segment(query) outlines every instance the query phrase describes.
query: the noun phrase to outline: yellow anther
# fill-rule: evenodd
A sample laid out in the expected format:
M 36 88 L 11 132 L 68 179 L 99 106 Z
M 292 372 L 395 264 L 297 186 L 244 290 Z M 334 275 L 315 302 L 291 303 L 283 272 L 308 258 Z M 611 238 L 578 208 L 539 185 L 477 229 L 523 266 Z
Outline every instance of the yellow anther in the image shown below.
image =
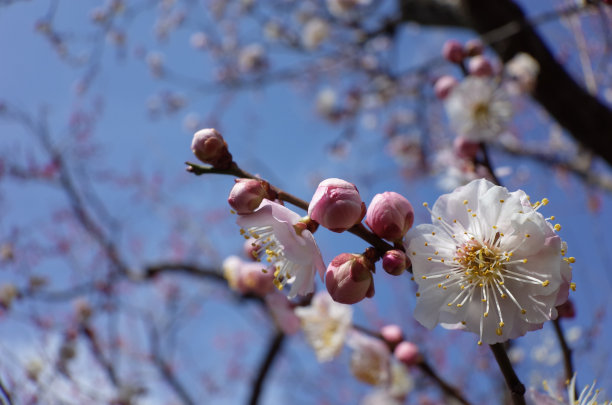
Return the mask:
M 482 341 L 479 340 L 478 343 L 479 347 L 480 346 L 482 345 Z
M 569 257 L 568 260 L 569 263 L 575 263 L 576 260 L 575 257 Z
M 550 281 L 548 280 L 544 280 L 546 281 L 542 282 L 542 286 L 545 287 L 549 285 L 550 283 Z
M 428 261 L 432 261 L 432 257 L 428 257 L 427 259 Z
M 424 280 L 428 278 L 426 276 L 422 276 L 423 281 Z
M 542 206 L 543 205 L 547 205 L 549 203 L 549 199 L 545 198 L 544 197 L 541 201 Z
M 502 328 L 503 328 L 505 324 L 504 323 L 502 320 L 500 323 L 499 321 L 499 327 Z
M 526 258 L 522 260 L 523 263 L 527 263 L 528 261 L 528 259 Z
M 425 241 L 424 246 L 428 246 L 428 242 L 426 242 Z
M 525 237 L 528 238 L 532 235 L 529 234 L 525 234 Z
M 504 203 L 506 201 L 504 199 L 500 199 L 499 201 L 500 203 Z
M 463 201 L 463 203 L 464 205 L 468 204 L 468 200 L 467 199 Z
M 464 305 L 462 304 L 457 304 L 456 306 L 458 307 L 456 308 L 460 308 Z
M 501 334 L 503 333 L 501 328 L 497 328 L 496 330 L 496 334 L 499 336 L 503 335 Z
M 420 293 L 417 292 L 416 295 L 416 297 L 420 297 Z
M 561 226 L 560 224 L 556 224 L 555 226 L 554 224 L 554 230 L 558 232 L 559 231 L 560 231 L 562 227 Z
M 526 314 L 526 310 L 525 309 L 521 309 L 521 314 L 524 314 L 522 315 Z
M 428 207 L 428 203 L 426 202 L 424 202 L 423 205 L 424 207 Z
M 435 232 L 430 233 L 433 235 L 435 235 Z
M 485 318 L 488 317 L 489 313 L 487 312 L 486 311 L 483 315 Z
M 576 291 L 576 283 L 572 282 L 571 284 L 570 282 L 570 287 L 572 291 Z
M 555 216 L 551 216 L 550 219 L 551 220 L 555 220 Z

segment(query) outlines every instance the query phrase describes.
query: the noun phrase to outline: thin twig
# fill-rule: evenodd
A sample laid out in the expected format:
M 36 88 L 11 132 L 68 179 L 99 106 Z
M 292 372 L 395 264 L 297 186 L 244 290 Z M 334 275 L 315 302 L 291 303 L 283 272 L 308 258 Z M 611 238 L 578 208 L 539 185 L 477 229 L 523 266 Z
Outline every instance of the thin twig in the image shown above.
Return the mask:
M 3 405 L 13 405 L 12 398 L 11 394 L 5 386 L 4 383 L 0 377 L 0 391 L 1 391 L 3 395 L 2 399 Z
M 422 372 L 426 374 L 435 381 L 438 386 L 443 390 L 446 395 L 455 399 L 462 404 L 467 405 L 471 405 L 461 394 L 456 388 L 450 385 L 444 381 L 426 361 L 422 360 L 418 365 Z
M 258 405 L 263 389 L 263 385 L 266 378 L 276 357 L 281 351 L 285 336 L 281 331 L 278 331 L 270 342 L 265 356 L 259 368 L 256 379 L 253 385 L 249 399 L 249 405 Z
M 505 349 L 502 343 L 491 344 L 490 347 L 501 370 L 507 385 L 511 393 L 511 397 L 514 405 L 526 405 L 524 396 L 525 392 L 525 388 L 516 374 L 509 359 Z
M 564 368 L 566 380 L 569 382 L 574 376 L 574 371 L 572 359 L 572 350 L 568 345 L 566 340 L 560 323 L 560 319 L 558 318 L 552 321 L 555 331 L 556 335 L 562 350 L 564 362 Z M 575 385 L 575 396 L 577 399 L 579 390 Z

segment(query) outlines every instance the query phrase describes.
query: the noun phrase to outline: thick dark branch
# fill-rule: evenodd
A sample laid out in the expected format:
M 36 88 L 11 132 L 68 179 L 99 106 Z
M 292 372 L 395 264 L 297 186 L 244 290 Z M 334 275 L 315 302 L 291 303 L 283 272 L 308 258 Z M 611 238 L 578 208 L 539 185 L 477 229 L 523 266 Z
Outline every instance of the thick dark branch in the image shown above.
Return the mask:
M 2 404 L 5 405 L 13 405 L 12 397 L 10 392 L 6 387 L 3 382 L 1 378 L 0 381 L 0 391 L 2 395 L 0 399 L 2 399 Z
M 174 273 L 184 273 L 193 276 L 210 279 L 222 282 L 227 283 L 221 272 L 216 269 L 205 268 L 194 264 L 184 263 L 159 263 L 161 264 L 152 265 L 145 268 L 145 278 L 151 278 L 161 273 L 169 272 Z
M 528 53 L 539 63 L 540 69 L 533 95 L 536 100 L 548 111 L 550 115 L 582 144 L 612 165 L 612 110 L 602 103 L 574 80 L 556 59 L 518 6 L 510 0 L 462 0 L 463 9 L 470 21 L 471 27 L 481 35 L 485 41 L 490 44 L 505 63 L 519 53 Z
M 459 6 L 459 1 L 437 0 L 400 0 L 401 20 L 415 22 L 423 25 L 460 27 L 469 28 L 469 21 Z
M 525 388 L 516 374 L 508 357 L 505 349 L 502 343 L 497 343 L 490 346 L 508 387 L 511 393 L 512 400 L 514 405 L 524 405 L 526 404 L 524 396 L 525 392 Z
M 279 330 L 269 344 L 268 349 L 262 363 L 261 364 L 249 398 L 249 405 L 257 405 L 261 396 L 265 380 L 277 355 L 280 353 L 285 337 L 286 336 Z

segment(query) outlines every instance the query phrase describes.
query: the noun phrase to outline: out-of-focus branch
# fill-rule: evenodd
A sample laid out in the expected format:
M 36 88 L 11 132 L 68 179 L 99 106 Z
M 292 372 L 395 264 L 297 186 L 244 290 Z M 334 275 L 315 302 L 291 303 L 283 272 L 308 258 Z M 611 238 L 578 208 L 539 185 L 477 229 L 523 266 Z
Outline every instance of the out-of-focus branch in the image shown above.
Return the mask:
M 0 391 L 2 392 L 2 396 L 0 397 L 2 400 L 2 404 L 5 405 L 13 405 L 12 397 L 10 392 L 6 387 L 3 380 L 0 377 Z
M 459 0 L 400 0 L 399 5 L 401 12 L 401 19 L 404 21 L 409 21 L 424 25 L 461 27 L 470 28 L 469 21 L 464 13 L 459 6 Z
M 263 391 L 263 387 L 266 377 L 270 370 L 278 354 L 280 354 L 285 339 L 285 335 L 280 331 L 278 331 L 270 342 L 264 358 L 260 366 L 249 397 L 249 405 L 257 405 L 261 397 Z
M 197 277 L 210 279 L 216 281 L 227 283 L 221 272 L 216 269 L 202 267 L 194 264 L 184 263 L 161 263 L 152 265 L 145 268 L 145 278 L 151 278 L 161 273 L 182 273 Z
M 164 360 L 162 356 L 158 333 L 154 326 L 150 326 L 150 335 L 151 353 L 153 364 L 156 366 L 162 377 L 167 384 L 181 400 L 184 404 L 191 405 L 195 405 L 196 403 L 179 380 L 178 379 L 168 363 Z
M 612 192 L 612 177 L 591 170 L 588 164 L 582 159 L 578 158 L 572 159 L 563 159 L 554 154 L 548 153 L 543 148 L 530 147 L 523 145 L 501 145 L 502 150 L 513 155 L 527 157 L 537 162 L 562 169 L 572 173 L 578 176 L 586 183 L 597 187 L 608 192 Z
M 82 325 L 80 330 L 83 335 L 90 344 L 94 357 L 106 373 L 113 386 L 118 387 L 120 386 L 116 371 L 112 363 L 105 358 L 100 346 L 97 336 L 95 332 L 90 325 Z
M 564 368 L 566 380 L 569 381 L 573 378 L 574 374 L 574 370 L 572 360 L 572 351 L 567 342 L 563 333 L 559 318 L 552 321 L 555 331 L 558 340 L 563 354 L 564 364 Z M 575 386 L 575 392 L 576 398 L 579 391 Z
M 468 17 L 472 28 L 480 34 L 483 38 L 498 54 L 502 61 L 507 62 L 520 53 L 528 53 L 538 62 L 540 69 L 533 96 L 561 126 L 565 128 L 577 140 L 612 165 L 612 150 L 609 146 L 612 141 L 612 110 L 597 99 L 575 81 L 555 58 L 518 5 L 510 0 L 500 0 L 493 2 L 486 0 L 461 0 L 462 8 Z

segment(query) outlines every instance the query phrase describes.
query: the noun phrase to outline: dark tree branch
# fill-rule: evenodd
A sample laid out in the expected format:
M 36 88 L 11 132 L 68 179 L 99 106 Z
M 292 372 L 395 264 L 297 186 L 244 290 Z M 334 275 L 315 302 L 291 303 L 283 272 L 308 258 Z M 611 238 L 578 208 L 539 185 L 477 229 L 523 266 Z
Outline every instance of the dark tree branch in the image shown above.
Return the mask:
M 564 362 L 564 368 L 566 380 L 569 381 L 573 378 L 574 370 L 572 360 L 572 351 L 567 342 L 563 333 L 559 318 L 552 321 L 555 331 L 558 340 L 562 350 Z M 575 396 L 578 397 L 578 393 L 579 391 L 575 385 Z
M 216 269 L 205 268 L 194 264 L 184 263 L 159 263 L 161 264 L 152 265 L 145 268 L 145 278 L 152 278 L 159 274 L 168 272 L 173 273 L 182 273 L 197 277 L 210 279 L 216 281 L 227 283 L 227 282 L 222 273 Z
M 514 405 L 524 405 L 526 404 L 524 396 L 525 392 L 525 388 L 516 374 L 509 359 L 503 344 L 501 343 L 491 344 L 490 346 L 508 387 L 511 393 L 511 397 Z
M 462 8 L 469 19 L 470 24 L 497 53 L 503 62 L 507 62 L 519 53 L 528 53 L 539 63 L 540 69 L 533 96 L 548 112 L 562 126 L 579 142 L 612 164 L 612 110 L 590 94 L 571 77 L 553 55 L 519 7 L 510 0 L 461 0 Z
M 400 0 L 399 5 L 401 12 L 401 19 L 404 21 L 412 21 L 423 25 L 438 26 L 446 26 L 470 28 L 469 21 L 458 5 L 459 1 L 437 0 Z
M 260 366 L 254 383 L 251 392 L 249 399 L 249 405 L 258 405 L 263 389 L 264 382 L 268 373 L 270 370 L 273 363 L 277 356 L 281 351 L 285 336 L 282 332 L 278 331 L 270 342 L 265 356 Z
M 13 405 L 12 396 L 10 392 L 6 387 L 3 382 L 1 378 L 0 380 L 0 392 L 2 392 L 2 397 L 0 397 L 2 400 L 2 404 L 5 405 Z

